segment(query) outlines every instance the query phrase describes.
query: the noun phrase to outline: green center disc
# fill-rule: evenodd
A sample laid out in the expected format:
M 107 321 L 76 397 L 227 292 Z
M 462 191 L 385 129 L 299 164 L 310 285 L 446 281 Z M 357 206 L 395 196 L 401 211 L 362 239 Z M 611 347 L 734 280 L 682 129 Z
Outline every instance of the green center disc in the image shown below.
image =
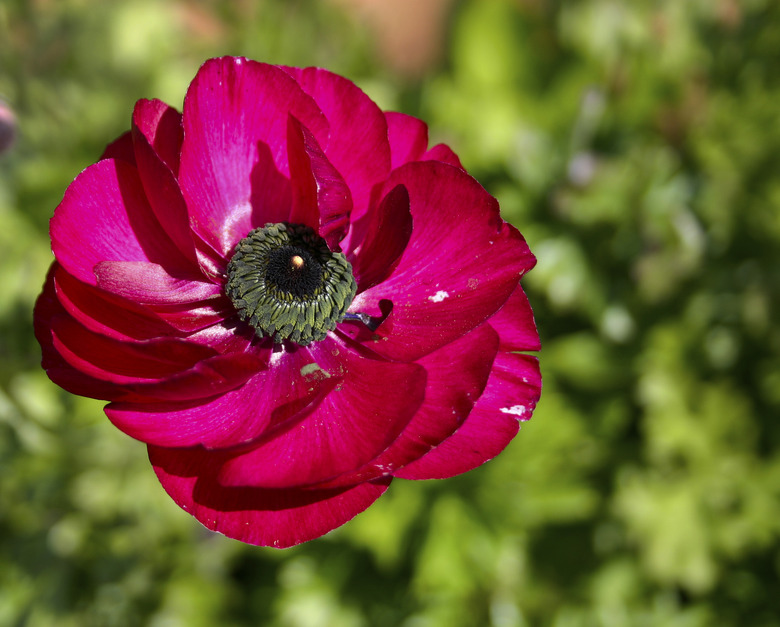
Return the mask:
M 226 293 L 233 303 L 241 319 L 251 325 L 259 337 L 272 337 L 276 343 L 288 340 L 304 346 L 323 339 L 342 320 L 356 293 L 357 286 L 352 273 L 352 267 L 343 254 L 331 252 L 324 240 L 309 227 L 300 224 L 270 223 L 261 228 L 255 229 L 238 243 L 227 268 L 228 278 Z

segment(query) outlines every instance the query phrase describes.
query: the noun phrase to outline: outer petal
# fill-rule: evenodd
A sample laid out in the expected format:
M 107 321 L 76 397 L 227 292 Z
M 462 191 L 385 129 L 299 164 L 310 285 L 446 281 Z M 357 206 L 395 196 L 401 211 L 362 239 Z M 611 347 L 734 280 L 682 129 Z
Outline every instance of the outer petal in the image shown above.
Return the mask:
M 71 364 L 89 374 L 103 378 L 100 374 L 105 373 L 116 383 L 133 382 L 166 378 L 192 367 L 199 362 L 218 354 L 212 349 L 177 338 L 162 338 L 128 342 L 111 339 L 89 331 L 68 316 L 55 316 L 50 321 L 51 331 L 55 344 L 67 360 L 70 353 L 78 358 L 78 364 L 71 360 Z
M 520 421 L 529 419 L 540 395 L 541 379 L 537 358 L 515 353 L 501 353 L 497 356 L 494 368 L 485 391 L 461 427 L 451 436 L 423 457 L 394 473 L 396 477 L 408 479 L 423 479 L 446 478 L 468 471 L 491 459 L 500 453 L 518 432 Z
M 172 449 L 149 447 L 149 456 L 162 486 L 179 506 L 191 514 L 208 528 L 247 543 L 284 548 L 316 538 L 345 523 L 372 504 L 388 487 L 390 478 L 342 489 L 320 490 L 292 489 L 275 490 L 241 487 L 224 487 L 214 480 L 221 458 L 217 453 L 208 453 L 200 450 Z
M 44 287 L 44 293 L 51 291 L 67 313 L 89 330 L 117 340 L 139 340 L 157 337 L 170 337 L 180 335 L 176 329 L 159 318 L 147 309 L 106 293 L 92 286 L 83 283 L 74 278 L 55 262 Z
M 394 169 L 406 163 L 419 160 L 426 151 L 428 146 L 428 127 L 424 122 L 412 116 L 396 112 L 386 112 L 385 115 L 388 127 L 388 135 L 392 157 L 392 168 Z
M 174 175 L 178 175 L 181 148 L 183 137 L 181 114 L 173 108 L 161 101 L 156 99 L 152 100 L 142 99 L 136 103 L 133 114 L 133 131 L 135 140 L 142 136 L 158 158 Z
M 527 298 L 521 286 L 519 284 L 503 307 L 489 320 L 490 325 L 499 333 L 501 340 L 500 348 L 504 351 L 536 351 L 540 349 L 541 345 L 532 310 Z
M 437 162 L 414 162 L 394 171 L 385 187 L 387 191 L 402 183 L 408 190 L 414 227 L 410 241 L 398 265 L 390 277 L 355 298 L 349 310 L 380 316 L 379 301 L 392 300 L 393 308 L 389 316 L 377 329 L 371 349 L 394 360 L 413 361 L 470 331 L 491 316 L 504 304 L 516 287 L 519 278 L 536 263 L 522 236 L 515 228 L 501 220 L 496 201 L 472 178 L 456 168 Z
M 290 427 L 314 409 L 342 380 L 341 376 L 325 377 L 320 371 L 307 369 L 313 362 L 313 357 L 304 349 L 281 352 L 273 354 L 271 367 L 256 374 L 243 386 L 217 397 L 196 403 L 112 404 L 106 408 L 107 415 L 117 427 L 134 437 L 153 445 L 181 447 L 201 445 L 207 448 L 237 447 L 257 439 L 270 431 Z
M 423 456 L 455 432 L 469 414 L 485 389 L 498 348 L 498 335 L 489 325 L 483 324 L 469 334 L 422 358 L 418 363 L 426 369 L 427 381 L 424 401 L 406 428 L 394 443 L 375 459 L 353 473 L 348 473 L 327 484 L 329 487 L 347 485 L 391 474 L 399 468 Z
M 109 159 L 118 159 L 127 162 L 134 166 L 136 165 L 135 159 L 135 155 L 131 132 L 127 131 L 118 137 L 118 138 L 108 145 L 101 156 L 100 160 Z
M 445 144 L 437 144 L 429 150 L 422 156 L 421 160 L 428 161 L 439 161 L 453 166 L 465 171 L 458 157 L 451 148 Z
M 445 144 L 439 144 L 428 150 L 428 128 L 426 124 L 417 118 L 396 112 L 385 112 L 388 125 L 388 133 L 392 154 L 392 167 L 396 168 L 408 162 L 426 160 L 440 161 L 461 169 L 463 168 L 457 155 Z
M 145 261 L 159 264 L 169 269 L 182 269 L 183 259 L 157 220 L 147 201 L 142 184 L 134 167 L 121 160 L 104 160 L 87 168 L 70 185 L 50 224 L 53 251 L 57 259 L 69 273 L 83 282 L 94 285 L 96 281 L 93 271 L 94 266 L 101 261 Z
M 309 350 L 316 360 L 305 369 L 310 375 L 327 378 L 338 375 L 343 381 L 300 421 L 291 421 L 268 433 L 262 441 L 248 452 L 238 456 L 224 465 L 219 480 L 226 485 L 247 485 L 272 488 L 282 488 L 318 483 L 359 468 L 389 446 L 407 425 L 422 401 L 426 382 L 425 370 L 419 365 L 377 361 L 361 357 L 347 347 L 328 337 Z
M 350 188 L 356 216 L 361 216 L 368 206 L 373 186 L 386 178 L 390 170 L 390 149 L 387 137 L 387 124 L 383 113 L 373 101 L 351 81 L 321 68 L 299 68 L 283 67 L 285 71 L 294 76 L 305 92 L 311 96 L 325 115 L 330 125 L 329 141 L 325 144 L 322 137 L 313 128 L 309 127 L 324 147 L 328 158 L 342 176 Z
M 43 355 L 42 366 L 54 382 L 72 393 L 93 398 L 134 402 L 148 402 L 154 399 L 182 400 L 204 398 L 226 392 L 239 386 L 257 371 L 265 367 L 262 357 L 254 354 L 218 355 L 209 347 L 192 345 L 173 340 L 156 340 L 135 343 L 117 341 L 91 332 L 74 321 L 57 300 L 53 287 L 54 267 L 50 273 L 44 290 L 36 304 L 34 314 L 35 334 L 42 348 Z M 149 378 L 164 373 L 162 378 Z M 140 348 L 149 346 L 148 353 Z
M 178 112 L 159 101 L 141 100 L 136 104 L 133 116 L 133 138 L 136 162 L 145 191 L 151 207 L 161 225 L 182 254 L 193 264 L 197 261 L 194 243 L 190 229 L 186 205 L 176 179 L 179 163 L 179 155 L 182 138 L 181 117 Z
M 184 133 L 179 180 L 189 210 L 191 227 L 203 240 L 226 258 L 236 244 L 254 227 L 288 219 L 290 210 L 289 172 L 287 158 L 287 122 L 290 113 L 318 137 L 327 135 L 327 122 L 311 98 L 307 96 L 289 75 L 275 67 L 240 58 L 226 57 L 207 61 L 201 68 L 192 83 L 185 98 L 183 115 Z
M 95 270 L 99 287 L 131 302 L 146 306 L 154 314 L 176 329 L 186 332 L 196 331 L 218 323 L 235 314 L 235 310 L 227 297 L 222 292 L 221 286 L 203 281 L 203 275 L 180 278 L 171 277 L 160 265 L 141 262 L 104 262 L 96 265 Z
M 67 363 L 54 347 L 51 329 L 51 321 L 57 316 L 65 315 L 65 311 L 57 299 L 54 287 L 54 273 L 62 270 L 56 263 L 50 268 L 43 291 L 36 301 L 33 315 L 35 336 L 41 346 L 42 352 L 42 366 L 51 380 L 58 385 L 71 393 L 92 398 L 108 399 L 117 397 L 121 395 L 120 391 L 114 385 L 87 375 L 77 370 Z

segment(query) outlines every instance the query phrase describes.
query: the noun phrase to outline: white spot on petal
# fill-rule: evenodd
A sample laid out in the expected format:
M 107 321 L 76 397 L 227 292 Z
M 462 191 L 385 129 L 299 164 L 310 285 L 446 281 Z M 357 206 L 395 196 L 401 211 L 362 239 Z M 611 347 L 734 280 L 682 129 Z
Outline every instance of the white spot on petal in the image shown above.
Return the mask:
M 516 416 L 521 419 L 527 412 L 527 408 L 522 405 L 516 405 L 511 407 L 505 408 L 500 408 L 500 412 Z
M 428 300 L 433 301 L 431 302 L 437 303 L 441 302 L 450 296 L 447 291 L 440 290 L 434 295 L 428 297 Z

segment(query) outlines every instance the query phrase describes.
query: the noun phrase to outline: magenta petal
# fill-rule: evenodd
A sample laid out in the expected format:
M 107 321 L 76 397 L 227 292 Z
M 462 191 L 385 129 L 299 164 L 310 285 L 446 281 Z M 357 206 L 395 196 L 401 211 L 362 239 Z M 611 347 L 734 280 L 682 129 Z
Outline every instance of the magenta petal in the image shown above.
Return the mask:
M 68 272 L 83 282 L 94 285 L 96 281 L 93 271 L 94 266 L 103 261 L 143 261 L 161 264 L 166 267 L 180 267 L 182 257 L 160 225 L 149 205 L 136 169 L 122 160 L 104 160 L 87 168 L 74 181 L 67 190 L 51 221 L 50 228 L 53 251 L 57 259 Z
M 126 403 L 114 402 L 105 407 L 105 412 L 114 425 L 130 436 L 147 443 L 161 446 L 184 447 L 202 445 L 209 448 L 230 447 L 258 437 L 265 426 L 261 420 L 262 416 L 242 403 L 252 396 L 257 386 L 252 386 L 251 381 L 236 390 L 229 391 L 217 397 L 187 402 Z
M 240 58 L 225 57 L 208 61 L 202 66 L 190 87 L 184 102 L 183 121 L 184 129 L 179 180 L 189 210 L 191 227 L 204 241 L 227 258 L 237 242 L 253 228 L 268 222 L 281 222 L 289 217 L 290 206 L 287 152 L 287 120 L 290 113 L 317 136 L 327 136 L 327 122 L 311 98 L 307 96 L 289 75 L 275 67 Z
M 216 354 L 214 350 L 204 346 L 187 342 L 178 338 L 161 338 L 130 342 L 112 339 L 89 331 L 69 317 L 62 316 L 53 318 L 50 322 L 54 341 L 68 351 L 78 356 L 80 363 L 85 365 L 85 372 L 94 376 L 99 372 L 108 372 L 115 376 L 115 381 L 120 382 L 130 379 L 157 379 L 167 377 L 192 367 L 198 362 Z
M 150 205 L 162 227 L 170 237 L 184 257 L 192 262 L 196 262 L 196 252 L 190 229 L 187 208 L 175 177 L 178 166 L 178 155 L 181 139 L 180 114 L 160 101 L 142 100 L 137 103 L 133 117 L 133 134 L 135 153 L 138 170 Z
M 119 159 L 135 166 L 135 155 L 131 131 L 127 131 L 121 135 L 115 140 L 107 146 L 99 160 L 112 159 Z
M 106 413 L 115 425 L 133 437 L 154 445 L 183 447 L 199 445 L 209 448 L 238 446 L 266 435 L 272 429 L 288 428 L 290 421 L 296 421 L 320 402 L 341 382 L 340 377 L 326 378 L 306 369 L 313 359 L 305 350 L 274 354 L 272 367 L 258 372 L 242 386 L 219 397 L 194 404 L 171 403 L 113 404 L 106 408 Z
M 180 305 L 207 300 L 221 296 L 222 290 L 221 286 L 203 281 L 203 277 L 192 276 L 186 279 L 175 278 L 169 274 L 159 265 L 153 263 L 112 261 L 98 263 L 94 270 L 98 287 L 136 303 L 147 305 Z
M 256 354 L 238 354 L 217 355 L 203 360 L 187 370 L 157 382 L 126 385 L 128 393 L 115 400 L 133 402 L 149 402 L 155 399 L 177 401 L 183 401 L 213 397 L 219 394 L 223 394 L 240 386 L 249 378 L 266 366 L 265 362 Z
M 298 119 L 312 131 L 322 145 L 329 160 L 345 180 L 352 194 L 353 208 L 361 216 L 368 206 L 373 186 L 386 178 L 390 168 L 390 149 L 387 136 L 387 124 L 383 113 L 373 101 L 351 81 L 321 68 L 301 68 L 284 67 L 283 69 L 295 78 L 306 93 L 313 97 L 329 122 L 330 134 L 326 145 L 320 134 L 297 115 Z
M 375 361 L 361 357 L 348 348 L 329 338 L 309 349 L 316 362 L 308 365 L 309 376 L 329 378 L 335 376 L 343 378 L 338 386 L 304 417 L 287 428 L 276 430 L 271 437 L 248 452 L 237 456 L 224 465 L 219 480 L 225 485 L 279 488 L 319 483 L 362 466 L 388 447 L 404 429 L 422 401 L 425 387 L 425 370 L 418 365 Z
M 154 313 L 167 323 L 179 331 L 187 334 L 201 331 L 224 321 L 228 318 L 235 315 L 235 310 L 227 297 L 220 297 L 219 299 L 211 300 L 204 304 L 195 307 L 189 306 L 182 308 L 172 308 L 154 307 Z
M 519 284 L 503 307 L 493 316 L 489 320 L 490 325 L 499 333 L 501 343 L 500 348 L 504 351 L 536 351 L 542 348 L 534 320 L 533 312 L 529 302 L 521 286 Z
M 319 490 L 295 489 L 273 490 L 242 487 L 226 488 L 215 481 L 221 459 L 218 454 L 194 450 L 149 447 L 149 457 L 162 486 L 177 504 L 211 530 L 250 544 L 284 548 L 314 539 L 345 523 L 364 510 L 383 494 L 390 482 L 390 478 L 343 489 Z
M 209 397 L 238 387 L 266 365 L 265 356 L 256 353 L 220 355 L 211 347 L 174 338 L 161 338 L 130 342 L 117 340 L 89 331 L 66 314 L 49 289 L 44 292 L 36 305 L 35 316 L 36 337 L 44 348 L 44 367 L 53 379 L 52 370 L 65 382 L 55 381 L 68 389 L 75 384 L 80 394 L 109 400 L 144 401 L 151 399 L 185 400 Z M 72 371 L 77 371 L 85 381 L 82 385 Z
M 49 270 L 43 290 L 36 302 L 33 316 L 35 337 L 41 345 L 42 353 L 42 366 L 52 381 L 71 393 L 92 398 L 107 399 L 117 398 L 122 395 L 113 384 L 93 378 L 76 369 L 64 360 L 62 356 L 55 348 L 52 330 L 52 321 L 59 317 L 67 316 L 62 304 L 57 300 L 54 279 L 55 273 L 63 271 L 55 262 Z
M 183 401 L 211 397 L 236 388 L 265 366 L 264 362 L 255 354 L 214 355 L 204 358 L 189 366 L 166 361 L 166 357 L 179 358 L 183 353 L 192 352 L 199 345 L 182 343 L 175 345 L 173 341 L 151 340 L 144 343 L 122 343 L 87 332 L 66 317 L 51 318 L 51 329 L 45 331 L 37 326 L 36 335 L 44 348 L 44 368 L 54 381 L 69 391 L 94 398 L 130 402 L 149 402 L 156 399 L 160 400 Z M 151 351 L 147 355 L 142 349 L 150 347 Z
M 428 126 L 418 118 L 397 112 L 386 112 L 385 115 L 388 127 L 388 135 L 392 158 L 392 168 L 394 169 L 408 162 L 420 160 L 428 148 Z
M 439 161 L 453 166 L 465 171 L 457 155 L 446 144 L 438 144 L 429 150 L 422 156 L 421 160 Z
M 359 482 L 394 473 L 399 468 L 423 456 L 452 434 L 467 417 L 484 390 L 489 378 L 498 347 L 498 334 L 488 325 L 484 324 L 465 336 L 426 356 L 417 363 L 425 368 L 427 375 L 427 382 L 424 401 L 410 422 L 396 441 L 378 457 L 357 471 L 340 476 L 336 481 L 327 483 L 329 487 Z
M 95 270 L 99 287 L 104 290 L 134 303 L 146 306 L 155 315 L 177 330 L 188 332 L 196 331 L 218 323 L 236 313 L 228 297 L 223 294 L 221 286 L 208 282 L 204 282 L 202 276 L 192 277 L 188 279 L 173 278 L 158 265 L 140 262 L 106 262 L 96 265 Z
M 86 373 L 65 360 L 74 356 L 65 349 L 61 354 L 61 346 L 53 342 L 42 342 L 44 358 L 43 366 L 51 380 L 69 392 L 86 397 L 110 401 L 145 403 L 162 400 L 183 401 L 209 397 L 224 393 L 238 386 L 262 365 L 254 357 L 243 355 L 219 355 L 200 362 L 195 367 L 166 379 L 152 380 L 125 379 L 123 383 L 116 383 L 111 375 L 101 378 Z
M 146 141 L 155 154 L 174 175 L 178 175 L 180 154 L 183 137 L 181 114 L 170 106 L 157 99 L 151 100 L 141 99 L 136 104 L 133 114 L 133 127 Z
M 67 273 L 62 267 L 55 263 L 43 291 L 55 290 L 57 299 L 67 313 L 89 330 L 118 340 L 145 339 L 164 336 L 178 336 L 175 328 L 166 323 L 149 310 L 105 293 L 95 287 L 82 283 Z
M 232 320 L 223 324 L 212 325 L 187 335 L 188 340 L 194 342 L 207 345 L 221 353 L 225 353 L 243 352 L 247 350 L 250 343 L 254 341 L 255 336 L 252 330 L 242 325 L 235 325 Z
M 513 353 L 499 353 L 485 391 L 463 424 L 454 434 L 424 456 L 394 473 L 396 477 L 408 479 L 423 479 L 446 478 L 469 471 L 499 454 L 515 436 L 519 428 L 519 421 L 529 420 L 539 398 L 541 389 L 541 378 L 538 361 L 535 357 Z
M 288 122 L 288 149 L 292 187 L 292 211 L 290 217 L 290 222 L 309 225 L 325 240 L 331 250 L 338 250 L 338 244 L 343 238 L 349 224 L 349 217 L 352 206 L 350 190 L 322 151 L 312 133 L 290 115 Z
M 127 392 L 113 383 L 92 377 L 70 365 L 57 351 L 52 341 L 40 340 L 42 351 L 42 366 L 50 380 L 65 390 L 75 395 L 102 400 L 112 400 L 127 397 Z
M 383 281 L 395 268 L 410 239 L 413 227 L 408 193 L 404 185 L 398 185 L 385 196 L 376 208 L 364 216 L 358 223 L 354 224 L 349 240 L 349 249 L 346 254 L 353 267 L 353 273 L 358 285 L 358 292 L 363 291 Z
M 428 150 L 428 129 L 426 124 L 417 118 L 396 112 L 386 112 L 388 131 L 392 154 L 392 167 L 396 168 L 411 161 L 439 161 L 463 169 L 460 161 L 456 154 L 445 144 L 439 144 Z
M 401 184 L 408 190 L 414 227 L 409 243 L 395 270 L 385 281 L 358 295 L 349 309 L 379 316 L 379 302 L 384 299 L 393 302 L 392 312 L 377 330 L 370 349 L 393 359 L 413 361 L 470 331 L 494 314 L 506 301 L 517 286 L 519 278 L 536 262 L 520 232 L 500 219 L 496 201 L 471 177 L 454 167 L 436 162 L 413 162 L 393 171 L 385 189 Z

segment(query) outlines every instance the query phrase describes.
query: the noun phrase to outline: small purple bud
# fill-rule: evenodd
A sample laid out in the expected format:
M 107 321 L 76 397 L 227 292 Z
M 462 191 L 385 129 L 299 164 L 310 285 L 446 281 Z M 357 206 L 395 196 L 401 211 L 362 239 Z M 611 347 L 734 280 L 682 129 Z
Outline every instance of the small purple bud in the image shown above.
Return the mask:
M 16 131 L 17 125 L 15 115 L 7 103 L 0 99 L 0 154 L 10 150 L 16 139 Z

